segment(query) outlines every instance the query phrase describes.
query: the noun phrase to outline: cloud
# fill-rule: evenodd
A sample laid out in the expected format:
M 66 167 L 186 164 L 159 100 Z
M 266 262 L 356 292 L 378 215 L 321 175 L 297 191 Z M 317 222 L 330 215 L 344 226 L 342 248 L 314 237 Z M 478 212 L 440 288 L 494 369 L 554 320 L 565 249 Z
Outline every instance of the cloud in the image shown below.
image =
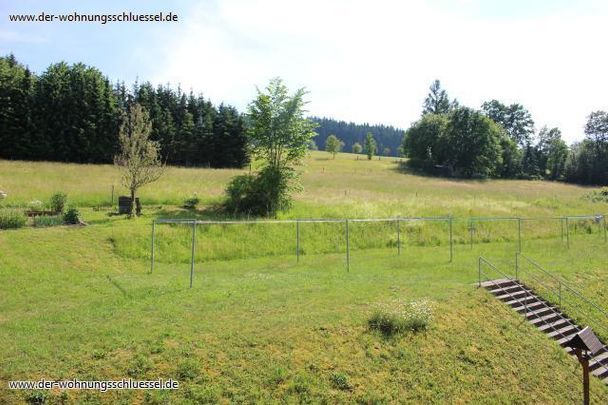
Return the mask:
M 244 108 L 255 92 L 255 85 L 263 86 L 273 76 L 282 76 L 291 88 L 306 86 L 310 93 L 309 110 L 314 114 L 361 122 L 383 123 L 406 127 L 419 116 L 423 99 L 432 80 L 439 78 L 451 96 L 472 107 L 479 107 L 483 101 L 494 98 L 507 102 L 520 102 L 530 109 L 539 127 L 543 125 L 559 126 L 568 140 L 581 139 L 585 117 L 594 109 L 608 109 L 608 79 L 605 74 L 607 60 L 602 43 L 608 32 L 604 15 L 575 12 L 562 7 L 544 15 L 524 15 L 511 18 L 486 17 L 479 9 L 481 3 L 473 0 L 461 1 L 462 7 L 449 9 L 434 2 L 378 0 L 374 2 L 345 0 L 294 2 L 274 0 L 224 0 L 196 6 L 163 45 L 166 58 L 156 67 L 155 82 L 181 83 L 182 87 L 201 91 L 215 102 L 224 101 Z

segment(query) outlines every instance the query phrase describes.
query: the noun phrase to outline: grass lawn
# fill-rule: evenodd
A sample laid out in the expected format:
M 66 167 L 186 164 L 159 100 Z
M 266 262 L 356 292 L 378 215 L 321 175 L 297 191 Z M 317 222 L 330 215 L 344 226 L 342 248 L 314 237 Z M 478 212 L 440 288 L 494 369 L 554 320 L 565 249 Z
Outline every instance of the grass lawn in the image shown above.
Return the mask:
M 342 224 L 303 228 L 303 254 L 296 264 L 293 227 L 283 226 L 198 227 L 194 287 L 189 289 L 189 228 L 158 226 L 156 270 L 149 275 L 150 222 L 156 217 L 210 216 L 206 211 L 185 212 L 176 206 L 195 191 L 207 202 L 217 201 L 227 180 L 238 171 L 173 169 L 163 181 L 142 190 L 147 216 L 133 220 L 109 216 L 99 209 L 117 175 L 110 166 L 63 165 L 47 163 L 0 162 L 0 187 L 10 193 L 6 204 L 19 205 L 33 199 L 45 199 L 56 191 L 65 191 L 80 207 L 89 226 L 0 231 L 0 404 L 31 400 L 39 393 L 5 390 L 7 380 L 64 379 L 176 378 L 181 383 L 178 391 L 46 392 L 49 402 L 113 403 L 322 402 L 392 403 L 397 402 L 570 403 L 580 401 L 580 367 L 564 351 L 483 290 L 476 289 L 478 256 L 482 255 L 512 275 L 517 235 L 512 222 L 479 225 L 471 248 L 466 220 L 454 225 L 454 261 L 450 264 L 446 224 L 403 223 L 401 255 L 397 256 L 395 224 L 353 224 L 351 268 L 346 272 Z M 543 216 L 608 212 L 606 204 L 593 204 L 581 197 L 590 189 L 557 183 L 514 181 L 456 181 L 403 174 L 392 160 L 356 161 L 353 155 L 339 154 L 335 162 L 319 151 L 311 156 L 303 174 L 305 191 L 283 218 L 436 215 L 502 215 Z M 524 223 L 523 252 L 570 281 L 573 285 L 608 306 L 608 297 L 602 289 L 608 276 L 607 253 L 601 232 L 588 223 L 572 224 L 570 250 L 561 239 L 559 222 Z M 434 315 L 428 331 L 387 338 L 368 329 L 367 320 L 377 304 L 423 299 L 430 301 Z M 592 378 L 593 402 L 607 403 L 608 389 Z

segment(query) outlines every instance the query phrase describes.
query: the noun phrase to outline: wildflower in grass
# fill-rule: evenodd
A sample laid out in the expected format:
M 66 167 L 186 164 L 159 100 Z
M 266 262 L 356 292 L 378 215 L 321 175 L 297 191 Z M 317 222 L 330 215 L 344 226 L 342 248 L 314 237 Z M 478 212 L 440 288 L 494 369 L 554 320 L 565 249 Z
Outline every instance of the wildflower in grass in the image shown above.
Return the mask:
M 401 300 L 397 300 L 392 302 L 377 304 L 368 320 L 368 325 L 370 329 L 379 331 L 386 336 L 390 336 L 408 331 L 417 332 L 427 330 L 432 319 L 432 305 L 426 300 L 407 302 Z

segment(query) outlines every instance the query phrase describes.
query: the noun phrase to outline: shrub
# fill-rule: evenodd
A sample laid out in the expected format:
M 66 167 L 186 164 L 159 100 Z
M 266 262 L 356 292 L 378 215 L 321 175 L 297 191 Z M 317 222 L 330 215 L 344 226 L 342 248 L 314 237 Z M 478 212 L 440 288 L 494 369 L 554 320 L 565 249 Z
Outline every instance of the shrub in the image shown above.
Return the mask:
M 584 196 L 587 199 L 592 202 L 601 202 L 608 203 L 608 187 L 603 187 L 599 189 L 591 191 Z
M 347 375 L 343 373 L 336 372 L 331 374 L 330 379 L 330 380 L 332 384 L 336 389 L 343 390 L 348 390 L 352 389 L 352 385 L 350 383 Z
M 0 229 L 15 229 L 24 227 L 26 223 L 27 219 L 22 211 L 11 209 L 5 210 L 0 210 Z
M 289 181 L 296 176 L 292 170 L 276 170 L 270 167 L 266 167 L 255 175 L 248 174 L 237 176 L 231 180 L 226 189 L 227 200 L 224 205 L 225 209 L 235 214 L 242 214 L 258 216 L 274 216 L 279 211 L 287 209 L 291 206 Z
M 33 200 L 29 202 L 27 208 L 33 211 L 41 211 L 44 207 L 44 205 L 42 201 L 37 200 Z
M 200 202 L 200 197 L 199 199 L 195 193 L 193 196 L 193 197 L 186 199 L 184 203 L 184 208 L 189 209 L 195 209 Z
M 1 201 L 7 197 L 7 193 L 1 190 L 0 191 L 0 201 Z
M 63 217 L 59 215 L 55 216 L 38 216 L 34 217 L 33 224 L 34 222 L 34 227 L 48 227 L 62 225 L 64 222 Z
M 127 370 L 127 374 L 131 377 L 140 377 L 146 374 L 149 370 L 153 369 L 154 365 L 151 359 L 141 354 L 137 354 L 132 360 Z
M 50 205 L 53 212 L 59 213 L 63 213 L 64 210 L 67 202 L 67 196 L 65 193 L 59 192 L 54 194 L 53 195 L 50 200 Z
M 75 207 L 69 207 L 63 216 L 63 220 L 65 224 L 79 224 L 80 222 L 80 214 L 79 210 Z
M 408 331 L 417 332 L 422 331 L 427 329 L 432 318 L 432 311 L 431 306 L 427 301 L 423 300 L 406 303 L 399 301 L 391 303 L 379 305 L 372 313 L 368 321 L 368 325 L 370 329 L 379 331 L 386 336 L 390 336 Z
M 187 359 L 180 363 L 177 368 L 176 375 L 182 380 L 193 379 L 198 376 L 200 369 L 200 365 L 196 360 L 192 359 Z

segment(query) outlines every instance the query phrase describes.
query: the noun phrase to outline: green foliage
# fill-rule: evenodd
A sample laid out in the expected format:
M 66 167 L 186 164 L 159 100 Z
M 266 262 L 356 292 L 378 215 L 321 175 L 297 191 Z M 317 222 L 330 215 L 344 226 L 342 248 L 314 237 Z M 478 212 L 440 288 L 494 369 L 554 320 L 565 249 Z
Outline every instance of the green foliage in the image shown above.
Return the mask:
M 32 391 L 27 391 L 25 398 L 25 402 L 30 405 L 42 405 L 47 404 L 50 397 L 50 392 L 45 390 L 36 390 Z
M 496 174 L 502 162 L 500 145 L 501 129 L 497 124 L 477 111 L 464 107 L 456 108 L 451 114 L 450 121 L 446 133 L 446 140 L 445 144 L 446 152 L 446 164 L 453 169 L 455 174 L 465 177 L 490 177 Z
M 81 221 L 80 214 L 79 210 L 75 207 L 69 207 L 66 211 L 63 216 L 63 220 L 65 224 L 79 224 Z
M 26 223 L 27 219 L 23 212 L 19 210 L 13 209 L 0 209 L 0 229 L 15 229 L 24 227 Z
M 32 211 L 42 211 L 44 208 L 44 204 L 42 201 L 38 200 L 32 200 L 27 204 L 27 208 Z
M 195 193 L 193 196 L 185 200 L 184 204 L 184 208 L 189 209 L 196 209 L 199 203 L 200 203 L 200 199 Z
M 226 194 L 227 198 L 223 206 L 229 213 L 256 216 L 274 216 L 279 211 L 288 209 L 291 205 L 291 199 L 290 194 L 294 186 L 290 184 L 290 180 L 295 176 L 293 170 L 276 170 L 269 166 L 254 175 L 248 174 L 237 176 L 231 180 L 226 189 Z
M 590 114 L 585 129 L 586 139 L 571 146 L 571 150 L 566 163 L 566 180 L 583 184 L 604 185 L 608 185 L 608 113 L 601 111 L 597 111 Z
M 403 143 L 403 149 L 407 157 L 410 157 L 410 164 L 414 167 L 422 168 L 431 171 L 436 164 L 443 164 L 447 158 L 445 143 L 445 139 L 450 117 L 444 114 L 435 114 L 429 113 L 422 116 L 420 120 L 413 124 L 406 132 Z
M 304 117 L 306 101 L 303 99 L 306 93 L 304 89 L 298 89 L 291 97 L 288 93 L 288 89 L 280 78 L 273 78 L 263 93 L 258 89 L 256 99 L 249 105 L 247 117 L 249 125 L 248 134 L 252 153 L 257 157 L 263 160 L 265 164 L 279 170 L 299 164 L 306 153 L 310 139 L 315 135 L 314 130 L 316 124 Z
M 289 96 L 287 88 L 279 77 L 271 80 L 264 93 L 259 90 L 256 98 L 249 106 L 248 118 L 249 126 L 248 134 L 252 153 L 263 161 L 263 169 L 254 176 L 249 175 L 239 176 L 232 181 L 226 189 L 227 199 L 225 206 L 227 210 L 238 214 L 275 216 L 277 212 L 289 208 L 291 201 L 291 192 L 299 188 L 294 167 L 300 164 L 307 151 L 309 143 L 314 135 L 315 124 L 304 117 L 304 89 L 297 90 L 294 95 Z
M 343 149 L 344 143 L 338 138 L 334 135 L 330 135 L 327 139 L 326 141 L 325 148 L 326 151 L 332 154 L 332 155 L 335 160 L 335 155 Z
M 608 203 L 608 187 L 603 187 L 599 189 L 591 191 L 584 196 L 586 199 L 595 203 Z
M 363 149 L 360 143 L 356 142 L 355 142 L 352 147 L 352 153 L 357 154 L 361 154 L 361 153 Z
M 133 104 L 129 110 L 122 123 L 119 135 L 120 151 L 114 158 L 115 165 L 121 173 L 122 184 L 130 191 L 131 203 L 130 215 L 132 215 L 138 189 L 157 180 L 163 175 L 165 168 L 160 158 L 158 142 L 150 140 L 151 125 L 147 111 L 140 104 Z
M 181 380 L 190 380 L 195 378 L 199 375 L 200 371 L 200 366 L 199 362 L 193 359 L 187 359 L 182 361 L 178 364 L 176 372 L 176 376 Z
M 127 375 L 133 378 L 136 378 L 145 376 L 147 372 L 154 368 L 154 364 L 152 360 L 148 357 L 142 354 L 137 354 L 131 361 L 127 370 Z
M 328 137 L 332 134 L 344 142 L 343 150 L 348 150 L 354 153 L 361 153 L 361 151 L 355 152 L 353 148 L 357 144 L 362 145 L 368 132 L 373 133 L 376 141 L 378 150 L 383 150 L 388 147 L 393 152 L 397 151 L 403 138 L 404 134 L 403 130 L 392 126 L 363 124 L 341 121 L 326 117 L 322 118 L 314 117 L 309 118 L 319 126 L 314 130 L 318 134 L 315 138 L 318 145 L 324 145 Z
M 149 82 L 135 83 L 130 92 L 124 82 L 113 86 L 99 70 L 81 63 L 70 65 L 64 62 L 52 64 L 40 76 L 30 72 L 28 68 L 18 63 L 13 55 L 0 58 L 0 94 L 3 104 L 0 114 L 0 158 L 28 160 L 45 160 L 88 163 L 111 163 L 118 144 L 118 130 L 122 116 L 133 102 L 141 104 L 150 112 L 152 127 L 151 138 L 159 142 L 164 161 L 171 164 L 222 167 L 243 167 L 249 160 L 246 145 L 245 125 L 241 114 L 233 107 L 222 104 L 217 108 L 201 95 L 185 94 L 179 89 L 175 90 L 165 86 L 154 87 Z
M 47 227 L 63 225 L 64 221 L 63 216 L 61 215 L 58 215 L 54 216 L 38 216 L 34 217 L 33 221 L 34 227 Z
M 375 140 L 371 132 L 367 132 L 364 145 L 364 152 L 367 156 L 369 161 L 375 155 L 377 151 L 377 145 Z
M 67 196 L 65 193 L 61 192 L 56 192 L 58 193 L 53 194 L 50 200 L 50 206 L 52 211 L 56 213 L 63 213 L 64 210 L 67 203 Z
M 423 111 L 423 115 L 428 114 L 448 114 L 457 103 L 455 102 L 450 102 L 449 98 L 446 91 L 441 88 L 441 84 L 439 80 L 435 80 L 432 84 L 429 89 L 429 93 L 426 98 L 424 102 Z
M 368 327 L 372 330 L 376 330 L 388 337 L 408 331 L 415 332 L 425 331 L 429 326 L 432 319 L 432 309 L 429 301 L 416 301 L 407 303 L 400 301 L 395 301 L 390 303 L 380 304 L 375 308 L 368 320 Z
M 530 143 L 530 140 L 534 132 L 534 122 L 529 111 L 525 109 L 522 105 L 518 104 L 505 105 L 496 100 L 483 103 L 482 108 L 483 112 L 491 119 L 503 127 L 509 135 L 519 146 L 523 147 Z
M 330 375 L 330 380 L 334 388 L 341 390 L 347 391 L 353 389 L 352 385 L 349 380 L 348 375 L 345 374 L 340 372 L 335 372 Z

